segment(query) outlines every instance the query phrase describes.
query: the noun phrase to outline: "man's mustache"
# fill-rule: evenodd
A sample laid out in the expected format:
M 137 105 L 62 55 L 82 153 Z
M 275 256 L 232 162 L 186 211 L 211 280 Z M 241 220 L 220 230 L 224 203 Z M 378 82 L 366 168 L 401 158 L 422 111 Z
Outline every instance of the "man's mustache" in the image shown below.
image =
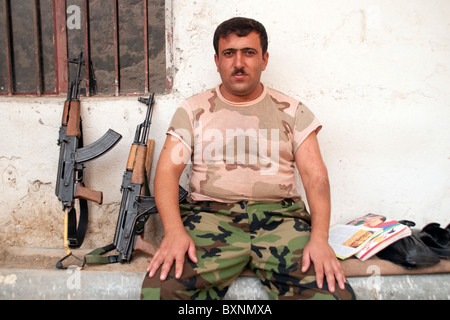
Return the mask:
M 241 74 L 246 75 L 246 73 L 244 69 L 245 68 L 235 68 L 232 74 L 232 76 L 236 75 L 237 74 Z

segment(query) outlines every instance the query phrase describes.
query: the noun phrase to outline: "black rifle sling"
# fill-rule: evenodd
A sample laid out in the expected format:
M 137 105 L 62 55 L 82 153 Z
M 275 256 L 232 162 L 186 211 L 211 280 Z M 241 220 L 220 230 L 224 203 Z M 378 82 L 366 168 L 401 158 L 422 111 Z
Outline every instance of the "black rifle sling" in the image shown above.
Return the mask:
M 88 206 L 87 201 L 83 199 L 79 199 L 80 214 L 79 219 L 78 226 L 77 223 L 77 219 L 76 212 L 75 208 L 72 208 L 69 213 L 68 228 L 68 232 L 69 248 L 80 248 L 84 240 L 87 228 L 88 220 Z
M 87 200 L 83 199 L 79 199 L 79 221 L 77 226 L 77 219 L 76 212 L 75 208 L 72 208 L 69 213 L 68 232 L 69 248 L 80 248 L 84 240 L 87 228 L 88 220 L 88 205 Z M 81 118 L 80 120 L 80 137 L 78 141 L 78 148 L 83 148 L 83 136 Z M 83 181 L 83 173 L 84 172 L 80 171 L 78 177 L 79 181 Z

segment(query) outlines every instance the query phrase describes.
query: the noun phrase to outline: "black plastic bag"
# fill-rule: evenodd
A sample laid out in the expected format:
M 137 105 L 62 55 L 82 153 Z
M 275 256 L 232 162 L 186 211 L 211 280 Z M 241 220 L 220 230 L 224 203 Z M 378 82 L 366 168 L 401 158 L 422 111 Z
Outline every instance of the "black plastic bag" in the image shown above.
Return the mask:
M 413 235 L 399 240 L 390 245 L 378 253 L 377 256 L 382 259 L 387 260 L 408 269 L 415 269 L 432 266 L 440 262 L 440 259 L 417 235 L 413 230 Z
M 440 224 L 436 223 L 430 223 L 423 228 L 421 232 L 416 235 L 422 240 L 422 242 L 426 245 L 438 256 L 442 259 L 446 259 L 450 258 L 450 224 L 444 229 L 440 227 Z

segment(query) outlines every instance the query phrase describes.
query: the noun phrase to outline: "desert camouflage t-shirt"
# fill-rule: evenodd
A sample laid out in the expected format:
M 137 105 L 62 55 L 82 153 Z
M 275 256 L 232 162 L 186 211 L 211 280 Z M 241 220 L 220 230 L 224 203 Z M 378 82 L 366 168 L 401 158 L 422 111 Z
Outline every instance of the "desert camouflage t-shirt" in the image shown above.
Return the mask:
M 167 133 L 182 142 L 183 147 L 171 156 L 175 162 L 192 160 L 192 176 L 190 182 L 190 196 L 193 201 L 212 201 L 232 203 L 244 200 L 274 202 L 289 198 L 296 200 L 300 199 L 296 186 L 294 153 L 303 141 L 314 131 L 319 132 L 321 125 L 310 110 L 300 102 L 268 87 L 264 87 L 264 92 L 258 99 L 245 103 L 234 103 L 226 100 L 221 94 L 219 86 L 185 100 L 175 113 Z

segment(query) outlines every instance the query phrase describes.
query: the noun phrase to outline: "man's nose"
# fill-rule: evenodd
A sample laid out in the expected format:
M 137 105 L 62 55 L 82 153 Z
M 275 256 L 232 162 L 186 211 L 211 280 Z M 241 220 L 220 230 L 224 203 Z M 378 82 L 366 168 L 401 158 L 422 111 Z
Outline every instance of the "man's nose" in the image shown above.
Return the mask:
M 235 67 L 239 69 L 240 68 L 244 67 L 244 56 L 242 52 L 241 51 L 237 51 L 235 57 Z

